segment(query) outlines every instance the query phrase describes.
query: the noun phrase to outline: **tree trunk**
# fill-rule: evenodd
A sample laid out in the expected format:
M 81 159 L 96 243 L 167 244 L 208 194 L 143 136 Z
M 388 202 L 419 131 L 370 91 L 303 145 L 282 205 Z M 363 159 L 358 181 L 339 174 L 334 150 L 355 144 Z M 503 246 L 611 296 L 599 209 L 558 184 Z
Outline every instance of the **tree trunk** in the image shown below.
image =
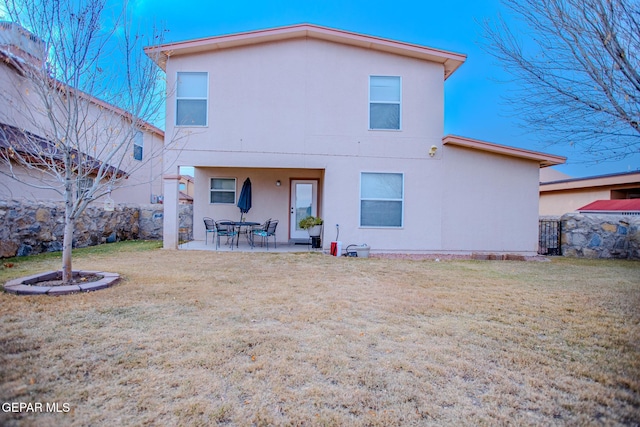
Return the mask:
M 62 264 L 62 279 L 65 284 L 71 284 L 73 278 L 72 275 L 72 249 L 74 226 L 74 222 L 70 220 L 65 217 L 65 225 L 63 245 Z
M 65 211 L 64 234 L 63 242 L 62 265 L 62 279 L 64 284 L 71 284 L 73 279 L 72 274 L 72 256 L 73 238 L 75 222 L 73 216 L 73 188 L 71 182 L 71 174 L 68 168 L 66 172 L 65 199 Z

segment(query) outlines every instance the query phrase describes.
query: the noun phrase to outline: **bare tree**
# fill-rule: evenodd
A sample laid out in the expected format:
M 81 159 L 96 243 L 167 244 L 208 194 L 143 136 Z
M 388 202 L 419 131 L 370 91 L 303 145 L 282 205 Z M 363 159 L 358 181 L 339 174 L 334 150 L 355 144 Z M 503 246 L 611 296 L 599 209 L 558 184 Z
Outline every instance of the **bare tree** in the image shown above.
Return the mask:
M 525 24 L 526 30 L 516 34 L 502 18 L 496 23 L 484 22 L 485 47 L 514 78 L 518 88 L 508 96 L 509 103 L 528 131 L 539 134 L 550 144 L 569 144 L 584 153 L 587 161 L 617 160 L 640 153 L 640 4 L 635 0 L 503 0 L 504 4 L 514 13 L 514 17 Z
M 29 30 L 33 34 L 26 34 L 31 53 L 26 60 L 5 52 L 5 62 L 11 64 L 18 72 L 11 88 L 4 92 L 4 101 L 11 104 L 4 111 L 0 133 L 0 162 L 4 162 L 6 174 L 28 185 L 56 191 L 64 201 L 65 207 L 62 265 L 63 282 L 72 283 L 72 242 L 76 222 L 89 203 L 108 194 L 144 163 L 134 161 L 132 154 L 136 135 L 157 117 L 163 102 L 160 70 L 142 51 L 142 42 L 158 43 L 161 36 L 155 30 L 150 39 L 133 33 L 125 4 L 122 10 L 109 9 L 105 0 L 4 0 L 4 9 L 13 23 Z

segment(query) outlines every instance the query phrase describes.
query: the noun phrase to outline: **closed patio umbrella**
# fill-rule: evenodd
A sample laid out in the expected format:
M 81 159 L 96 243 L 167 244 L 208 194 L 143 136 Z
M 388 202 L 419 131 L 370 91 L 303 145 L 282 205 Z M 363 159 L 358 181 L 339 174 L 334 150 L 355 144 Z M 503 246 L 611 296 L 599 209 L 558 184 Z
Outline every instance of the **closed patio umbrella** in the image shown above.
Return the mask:
M 241 216 L 246 213 L 251 209 L 252 205 L 252 193 L 251 182 L 248 177 L 244 182 L 237 205 L 241 212 Z

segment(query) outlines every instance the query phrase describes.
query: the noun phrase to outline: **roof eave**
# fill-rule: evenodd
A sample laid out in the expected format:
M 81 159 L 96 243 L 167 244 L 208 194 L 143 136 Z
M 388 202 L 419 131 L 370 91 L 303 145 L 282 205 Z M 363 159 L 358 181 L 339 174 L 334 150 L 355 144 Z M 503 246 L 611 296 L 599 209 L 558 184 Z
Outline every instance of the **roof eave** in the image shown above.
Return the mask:
M 541 191 L 573 190 L 578 189 L 602 187 L 623 186 L 635 185 L 636 184 L 640 185 L 640 172 L 626 172 L 624 173 L 620 173 L 603 175 L 587 177 L 575 178 L 545 182 L 541 182 L 540 185 Z
M 448 135 L 443 138 L 443 145 L 451 145 L 474 149 L 491 153 L 514 157 L 535 161 L 539 163 L 540 168 L 562 164 L 566 163 L 566 157 L 518 148 L 468 138 L 454 135 Z
M 397 41 L 309 24 L 295 25 L 221 36 L 217 36 L 145 47 L 144 52 L 166 72 L 166 60 L 172 56 L 204 52 L 298 38 L 311 38 L 323 40 L 421 59 L 441 63 L 444 68 L 444 79 L 446 79 L 462 65 L 466 59 L 466 55 L 413 44 Z

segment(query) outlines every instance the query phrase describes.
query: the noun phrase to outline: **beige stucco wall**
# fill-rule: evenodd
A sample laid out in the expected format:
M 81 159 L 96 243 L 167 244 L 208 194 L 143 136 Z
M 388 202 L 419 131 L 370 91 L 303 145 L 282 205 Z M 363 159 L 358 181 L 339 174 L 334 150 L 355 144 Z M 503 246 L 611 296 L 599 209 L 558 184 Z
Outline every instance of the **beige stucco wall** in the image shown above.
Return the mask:
M 443 187 L 442 211 L 443 248 L 447 250 L 460 250 L 472 252 L 506 252 L 532 254 L 537 253 L 538 219 L 538 182 L 539 166 L 538 162 L 500 155 L 485 153 L 458 147 L 446 146 L 444 179 L 440 182 Z
M 310 156 L 374 156 L 412 158 L 424 156 L 424 147 L 441 144 L 443 129 L 443 69 L 442 65 L 322 41 L 301 39 L 221 51 L 188 57 L 172 56 L 167 63 L 168 87 L 173 88 L 177 71 L 209 71 L 209 122 L 207 127 L 177 128 L 184 144 L 180 144 L 180 164 L 197 166 L 234 164 L 228 153 L 242 152 L 242 164 L 275 167 L 316 167 L 317 163 Z M 368 95 L 370 75 L 402 75 L 402 131 L 368 131 Z M 175 100 L 173 96 L 168 100 L 166 134 L 171 135 L 175 130 Z
M 157 134 L 148 132 L 144 132 L 143 141 L 144 139 L 143 158 L 141 163 L 132 158 L 128 159 L 129 165 L 125 166 L 123 170 L 134 170 L 134 172 L 113 191 L 112 196 L 116 203 L 151 203 L 151 199 L 152 195 L 158 196 L 163 194 L 162 182 L 163 170 L 163 154 L 164 140 Z
M 611 199 L 611 191 L 606 188 L 593 188 L 589 189 L 576 189 L 571 191 L 549 192 L 544 192 L 540 194 L 540 203 L 539 214 L 542 216 L 559 216 L 568 213 L 573 212 L 582 207 L 597 200 L 607 200 Z

